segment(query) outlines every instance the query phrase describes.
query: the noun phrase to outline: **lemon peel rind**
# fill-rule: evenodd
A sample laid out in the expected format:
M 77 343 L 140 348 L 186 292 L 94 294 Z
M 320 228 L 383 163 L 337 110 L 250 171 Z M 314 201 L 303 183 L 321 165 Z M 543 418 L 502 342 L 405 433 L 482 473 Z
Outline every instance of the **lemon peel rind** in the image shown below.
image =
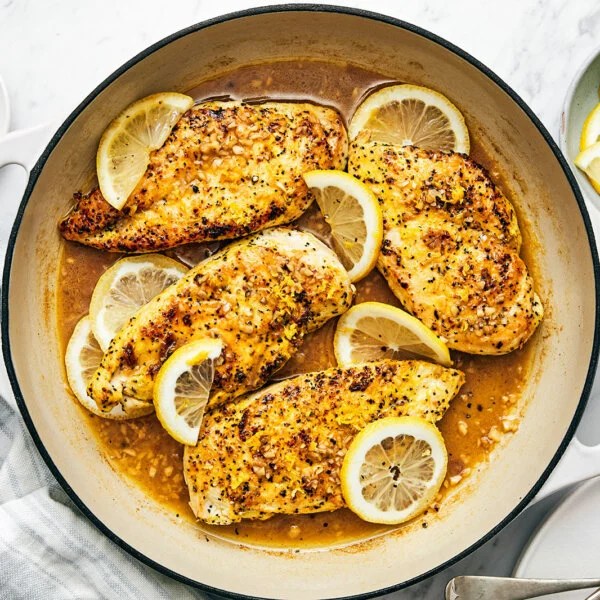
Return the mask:
M 206 360 L 214 360 L 220 355 L 223 349 L 223 343 L 220 339 L 212 338 L 207 338 L 190 342 L 177 349 L 163 364 L 156 377 L 153 394 L 156 414 L 164 429 L 177 441 L 185 445 L 196 445 L 202 421 L 202 415 L 196 427 L 192 428 L 177 414 L 174 402 L 171 401 L 178 378 L 190 367 Z M 207 395 L 205 403 L 209 400 Z
M 110 290 L 114 288 L 119 280 L 129 274 L 141 273 L 144 268 L 154 268 L 162 270 L 169 275 L 182 277 L 190 270 L 182 263 L 161 254 L 147 254 L 126 257 L 117 261 L 103 273 L 97 282 L 92 294 L 89 309 L 92 331 L 102 350 L 106 352 L 113 338 L 117 331 L 110 331 L 104 325 L 104 318 L 107 308 L 105 303 Z M 134 309 L 130 316 L 136 313 Z
M 452 367 L 452 361 L 448 347 L 440 338 L 417 318 L 399 308 L 383 303 L 372 301 L 368 301 L 354 305 L 339 318 L 334 335 L 334 353 L 339 366 L 345 368 L 363 361 L 352 359 L 352 347 L 349 341 L 350 334 L 356 330 L 360 320 L 367 317 L 372 318 L 382 318 L 390 320 L 406 328 L 430 348 L 435 356 L 436 362 L 445 367 Z M 423 358 L 433 358 L 435 357 L 423 355 Z
M 132 103 L 113 119 L 101 136 L 96 156 L 96 170 L 100 190 L 105 200 L 117 210 L 121 210 L 139 182 L 147 167 L 150 159 L 150 152 L 159 148 L 163 145 L 178 119 L 194 104 L 194 100 L 189 96 L 175 92 L 163 92 L 144 97 Z M 132 118 L 144 113 L 148 113 L 154 106 L 163 103 L 170 106 L 176 117 L 165 132 L 156 143 L 149 146 L 144 146 L 142 141 L 133 136 L 129 135 L 132 144 L 137 147 L 135 160 L 140 166 L 134 171 L 135 179 L 131 176 L 131 183 L 124 189 L 117 189 L 115 182 L 115 171 L 114 160 L 110 151 L 117 137 L 125 133 L 127 129 L 127 123 L 133 120 Z M 130 167 L 133 160 L 129 160 Z
M 340 474 L 342 494 L 348 507 L 363 520 L 375 523 L 393 525 L 401 524 L 420 515 L 431 505 L 443 483 L 447 469 L 448 457 L 444 439 L 436 426 L 421 418 L 409 417 L 387 417 L 371 423 L 358 433 L 352 442 L 344 458 Z M 360 479 L 360 469 L 366 460 L 366 454 L 375 446 L 390 437 L 395 438 L 402 435 L 410 436 L 428 443 L 431 448 L 435 469 L 422 497 L 403 510 L 381 511 L 371 504 L 363 497 Z
M 582 152 L 598 141 L 600 141 L 600 103 L 598 103 L 590 112 L 587 116 L 583 124 L 580 140 L 579 149 Z
M 464 117 L 457 107 L 444 95 L 437 91 L 426 87 L 412 84 L 398 84 L 384 87 L 367 96 L 363 102 L 357 108 L 349 123 L 348 132 L 349 141 L 353 141 L 363 129 L 375 110 L 394 101 L 400 101 L 414 99 L 422 101 L 427 105 L 434 106 L 448 118 L 456 139 L 454 151 L 460 153 L 468 154 L 470 150 L 470 142 L 468 130 Z
M 579 153 L 573 163 L 587 176 L 589 181 L 595 190 L 600 194 L 600 171 L 599 174 L 599 178 L 595 178 L 590 172 L 589 168 L 594 161 L 596 160 L 600 161 L 600 142 L 596 142 Z
M 375 268 L 383 239 L 383 215 L 377 197 L 365 184 L 355 177 L 344 171 L 332 170 L 313 170 L 302 175 L 308 187 L 312 190 L 318 190 L 328 187 L 336 187 L 346 194 L 355 198 L 362 208 L 367 231 L 362 258 L 347 272 L 352 283 L 356 283 L 365 277 Z M 323 214 L 325 209 L 320 202 L 317 194 L 313 191 L 320 209 Z
M 87 392 L 87 382 L 80 377 L 80 364 L 79 357 L 84 345 L 89 343 L 90 337 L 93 338 L 89 316 L 85 315 L 76 325 L 65 352 L 65 369 L 69 386 L 73 394 L 83 407 L 95 415 L 101 417 L 113 420 L 127 420 L 144 416 L 154 412 L 153 404 L 145 402 L 132 398 L 125 398 L 123 404 L 119 404 L 113 407 L 107 413 L 101 410 Z M 101 358 L 102 352 L 98 345 L 98 352 Z

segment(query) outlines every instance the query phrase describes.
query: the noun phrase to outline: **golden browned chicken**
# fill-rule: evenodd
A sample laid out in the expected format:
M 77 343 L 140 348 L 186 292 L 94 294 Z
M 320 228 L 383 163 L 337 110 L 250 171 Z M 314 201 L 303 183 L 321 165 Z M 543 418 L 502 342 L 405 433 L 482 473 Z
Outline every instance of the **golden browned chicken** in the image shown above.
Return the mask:
M 388 416 L 418 416 L 434 423 L 441 418 L 464 381 L 462 372 L 425 362 L 384 360 L 342 369 L 334 368 L 324 371 L 296 376 L 211 411 L 205 416 L 197 446 L 184 448 L 184 474 L 189 489 L 191 509 L 198 518 L 213 524 L 227 524 L 245 519 L 265 519 L 277 514 L 300 514 L 334 510 L 344 506 L 339 476 L 343 458 L 353 437 L 370 422 Z
M 543 309 L 526 266 L 519 256 L 521 236 L 513 207 L 480 165 L 461 154 L 426 151 L 412 147 L 399 147 L 376 142 L 369 142 L 359 136 L 350 147 L 349 171 L 367 184 L 378 197 L 384 216 L 384 239 L 378 265 L 392 290 L 406 309 L 420 319 L 447 342 L 450 348 L 477 354 L 503 354 L 521 347 L 535 331 L 543 316 Z
M 141 252 L 160 250 L 191 242 L 236 238 L 270 227 L 291 222 L 304 212 L 312 200 L 301 173 L 314 169 L 344 169 L 347 157 L 347 135 L 340 115 L 333 109 L 306 103 L 280 103 L 248 104 L 212 101 L 196 105 L 183 115 L 162 148 L 152 153 L 147 171 L 121 211 L 112 208 L 97 189 L 86 196 L 76 195 L 77 204 L 74 209 L 60 224 L 60 231 L 65 238 L 108 251 Z
M 202 262 L 140 309 L 113 339 L 89 385 L 89 394 L 104 411 L 130 397 L 151 403 L 155 377 L 162 364 L 175 349 L 192 340 L 204 337 L 221 338 L 224 349 L 216 365 L 209 406 L 234 398 L 260 386 L 294 354 L 306 334 L 318 328 L 331 318 L 344 312 L 351 305 L 353 290 L 346 271 L 333 252 L 311 234 L 285 228 L 275 228 L 234 243 Z

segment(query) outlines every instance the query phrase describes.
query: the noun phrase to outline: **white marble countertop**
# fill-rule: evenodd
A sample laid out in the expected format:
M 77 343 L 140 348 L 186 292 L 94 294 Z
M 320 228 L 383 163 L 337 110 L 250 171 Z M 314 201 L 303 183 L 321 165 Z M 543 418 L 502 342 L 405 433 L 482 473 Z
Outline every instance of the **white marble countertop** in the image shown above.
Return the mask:
M 99 2 L 32 0 L 0 0 L 0 74 L 8 88 L 11 105 L 11 129 L 19 129 L 50 121 L 59 122 L 102 80 L 125 61 L 152 43 L 179 29 L 217 15 L 262 4 L 277 4 L 267 0 L 261 2 L 185 0 L 165 3 L 157 0 L 106 0 Z M 329 4 L 341 4 L 385 13 L 423 27 L 458 45 L 488 66 L 509 84 L 527 102 L 553 135 L 557 138 L 560 113 L 566 91 L 577 68 L 600 45 L 600 5 L 597 0 L 509 0 L 493 3 L 470 0 L 403 2 L 384 0 L 339 2 L 330 0 Z M 530 509 L 483 547 L 448 570 L 412 588 L 387 596 L 399 600 L 414 598 L 439 599 L 449 578 L 457 574 L 509 574 L 527 539 L 557 499 L 551 498 Z M 0 195 L 20 175 L 6 171 L 0 174 Z

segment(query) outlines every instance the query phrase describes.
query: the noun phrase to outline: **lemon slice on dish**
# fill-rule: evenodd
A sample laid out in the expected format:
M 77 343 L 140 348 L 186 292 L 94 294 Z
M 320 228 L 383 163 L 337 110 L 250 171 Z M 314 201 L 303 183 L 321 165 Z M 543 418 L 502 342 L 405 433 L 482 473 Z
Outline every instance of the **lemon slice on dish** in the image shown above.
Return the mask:
M 154 388 L 154 402 L 157 416 L 168 433 L 179 442 L 188 445 L 195 445 L 197 442 L 203 415 L 209 397 L 214 375 L 215 360 L 220 356 L 223 346 L 221 340 L 208 338 L 191 342 L 179 348 L 167 359 L 158 372 Z
M 340 475 L 343 498 L 349 508 L 363 520 L 375 523 L 390 524 L 399 524 L 419 515 L 431 505 L 445 478 L 448 458 L 444 440 L 437 428 L 423 418 L 407 417 L 388 417 L 368 424 L 353 440 L 344 458 Z
M 164 144 L 173 127 L 184 113 L 195 104 L 192 98 L 183 94 L 167 92 L 152 95 L 141 99 L 128 106 L 120 115 L 115 118 L 104 132 L 99 143 L 96 163 L 99 186 L 103 196 L 110 205 L 120 211 L 144 174 L 148 165 L 150 152 L 159 148 Z
M 349 130 L 349 137 L 352 141 L 362 132 L 367 133 L 369 141 L 378 141 L 402 146 L 411 145 L 428 150 L 451 151 L 468 154 L 470 149 L 469 134 L 463 115 L 451 101 L 440 93 L 425 87 L 408 84 L 385 87 L 368 96 L 357 109 L 350 123 Z
M 580 151 L 583 151 L 595 143 L 600 142 L 600 102 L 589 114 L 586 119 L 583 126 L 580 141 Z
M 107 412 L 101 411 L 94 400 L 87 394 L 87 385 L 100 364 L 103 353 L 94 336 L 91 329 L 91 323 L 89 317 L 85 316 L 77 324 L 67 346 L 65 357 L 65 364 L 68 383 L 73 393 L 82 405 L 93 414 L 106 418 L 118 420 L 135 418 L 149 414 L 154 411 L 154 407 L 151 403 L 138 401 L 132 398 L 125 398 L 123 405 L 119 404 Z
M 161 254 L 151 254 L 124 258 L 118 261 L 101 276 L 94 289 L 90 304 L 90 319 L 93 332 L 102 350 L 106 351 L 111 341 L 122 326 L 145 304 L 184 275 L 189 270 L 182 264 Z
M 334 351 L 339 366 L 346 367 L 355 364 L 388 358 L 399 359 L 429 359 L 445 366 L 452 365 L 448 346 L 420 321 L 401 309 L 379 302 L 363 302 L 352 307 L 339 318 L 334 337 Z
M 360 181 L 346 172 L 333 170 L 316 170 L 308 172 L 303 175 L 305 182 L 313 194 L 322 213 L 331 230 L 332 246 L 346 269 L 350 278 L 354 282 L 363 278 L 375 267 L 383 238 L 383 215 L 377 199 L 373 192 Z
M 592 185 L 597 192 L 600 193 L 600 142 L 596 142 L 578 154 L 574 161 L 576 166 L 582 170 L 588 177 Z

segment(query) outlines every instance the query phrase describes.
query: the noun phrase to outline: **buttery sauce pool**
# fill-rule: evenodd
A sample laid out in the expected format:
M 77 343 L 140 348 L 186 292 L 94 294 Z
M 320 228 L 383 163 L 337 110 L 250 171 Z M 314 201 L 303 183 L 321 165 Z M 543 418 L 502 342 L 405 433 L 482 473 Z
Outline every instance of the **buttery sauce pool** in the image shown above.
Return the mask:
M 513 432 L 519 425 L 515 411 L 528 373 L 535 337 L 524 349 L 502 356 L 475 356 L 452 352 L 455 367 L 465 371 L 466 382 L 439 425 L 447 445 L 449 456 L 448 475 L 436 504 L 442 503 L 448 491 L 466 480 L 477 465 L 483 463 L 503 434 Z M 368 91 L 391 81 L 379 74 L 343 64 L 312 61 L 287 61 L 245 67 L 204 82 L 189 92 L 197 101 L 209 98 L 307 100 L 337 108 L 347 121 Z M 97 417 L 85 410 L 73 397 L 98 440 L 101 450 L 114 469 L 143 489 L 151 497 L 178 517 L 196 521 L 188 505 L 188 493 L 183 478 L 182 461 L 183 447 L 165 432 L 154 415 L 129 421 L 119 422 Z M 281 515 L 265 521 L 248 521 L 228 526 L 209 526 L 198 522 L 199 534 L 205 532 L 240 543 L 263 546 L 294 548 L 343 544 L 376 536 L 390 528 L 364 522 L 343 508 L 335 512 L 310 515 Z M 101 274 L 121 256 L 63 241 L 58 290 L 58 320 L 63 352 L 78 320 L 87 313 L 92 292 Z M 307 337 L 300 350 L 275 378 L 336 366 L 333 351 L 334 320 Z M 370 300 L 399 305 L 382 276 L 375 271 L 357 284 L 356 303 Z M 326 227 L 314 205 L 296 224 L 322 236 Z M 475 138 L 472 142 L 471 157 L 491 171 L 496 183 L 503 187 L 501 176 L 496 176 L 493 160 L 482 152 Z M 198 248 L 182 248 L 166 252 L 177 259 L 196 252 Z M 525 252 L 525 259 L 532 270 L 530 253 Z M 520 222 L 525 241 L 530 238 Z M 510 198 L 510 190 L 503 188 L 504 193 Z M 427 514 L 418 518 L 426 522 Z

